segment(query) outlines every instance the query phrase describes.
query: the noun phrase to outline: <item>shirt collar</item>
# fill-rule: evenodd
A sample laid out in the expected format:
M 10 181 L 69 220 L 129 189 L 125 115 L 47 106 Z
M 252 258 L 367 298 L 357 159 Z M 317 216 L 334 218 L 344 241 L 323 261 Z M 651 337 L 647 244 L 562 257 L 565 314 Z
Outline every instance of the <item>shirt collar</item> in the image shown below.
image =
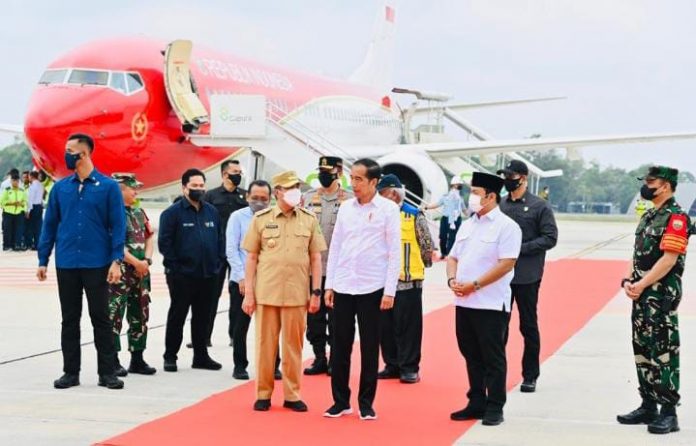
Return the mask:
M 512 194 L 510 193 L 508 193 L 507 197 L 507 201 L 510 202 L 515 203 L 520 202 L 525 203 L 527 199 L 529 193 L 530 193 L 528 189 L 520 198 L 516 200 L 512 198 Z
M 377 207 L 377 201 L 384 198 L 378 193 L 380 192 L 376 192 L 371 201 L 365 204 L 360 204 L 357 198 L 355 198 L 354 205 L 354 206 L 359 207 L 363 207 L 368 206 Z
M 272 213 L 274 217 L 277 217 L 281 215 L 284 215 L 284 213 L 278 204 L 275 204 L 273 208 Z M 297 207 L 293 208 L 293 213 L 296 213 L 297 211 Z
M 477 214 L 475 214 L 477 222 L 486 219 L 491 221 L 495 221 L 500 214 L 501 216 L 501 210 L 500 212 L 499 206 L 496 205 L 492 210 L 487 213 L 482 217 L 481 217 Z
M 99 172 L 98 172 L 95 167 L 85 179 L 85 182 L 88 181 L 95 183 L 97 182 L 97 175 L 99 175 Z M 80 182 L 79 176 L 78 175 L 76 171 L 71 178 L 71 181 L 76 182 Z

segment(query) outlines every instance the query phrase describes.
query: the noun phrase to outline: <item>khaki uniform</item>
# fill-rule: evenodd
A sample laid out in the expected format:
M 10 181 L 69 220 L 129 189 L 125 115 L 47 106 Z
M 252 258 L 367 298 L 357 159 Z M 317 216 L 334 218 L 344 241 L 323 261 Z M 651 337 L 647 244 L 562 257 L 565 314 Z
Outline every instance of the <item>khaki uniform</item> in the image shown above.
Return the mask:
M 302 359 L 303 335 L 305 330 L 307 305 L 309 297 L 310 254 L 325 251 L 326 244 L 317 219 L 311 212 L 298 207 L 286 216 L 277 205 L 254 215 L 241 247 L 251 253 L 258 253 L 255 288 L 256 304 L 256 341 L 257 399 L 271 399 L 274 383 L 275 359 L 277 355 L 279 335 L 282 330 L 283 341 L 281 355 L 285 401 L 300 401 L 299 393 Z

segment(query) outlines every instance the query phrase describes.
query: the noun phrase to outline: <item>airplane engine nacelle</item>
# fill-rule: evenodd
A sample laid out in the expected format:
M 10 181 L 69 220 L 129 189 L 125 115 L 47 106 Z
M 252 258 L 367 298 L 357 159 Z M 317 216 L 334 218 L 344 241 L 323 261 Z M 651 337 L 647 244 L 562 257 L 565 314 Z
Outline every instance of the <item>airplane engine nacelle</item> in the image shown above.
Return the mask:
M 446 193 L 448 189 L 446 177 L 440 166 L 435 163 L 431 158 L 424 154 L 414 153 L 399 153 L 397 152 L 378 159 L 377 161 L 382 167 L 384 175 L 389 173 L 397 175 L 407 189 L 423 199 L 427 202 L 433 201 Z

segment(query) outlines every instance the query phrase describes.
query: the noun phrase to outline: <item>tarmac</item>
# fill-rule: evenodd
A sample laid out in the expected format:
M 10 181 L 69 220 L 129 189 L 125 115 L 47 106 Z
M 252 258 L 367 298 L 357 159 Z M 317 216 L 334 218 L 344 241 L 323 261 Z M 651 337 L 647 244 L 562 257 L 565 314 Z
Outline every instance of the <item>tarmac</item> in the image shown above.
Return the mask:
M 221 299 L 210 354 L 224 365 L 221 371 L 213 372 L 190 369 L 191 351 L 185 348 L 180 352 L 179 373 L 163 373 L 161 356 L 164 348 L 164 326 L 169 300 L 160 255 L 155 255 L 152 271 L 153 287 L 148 345 L 144 358 L 159 370 L 155 376 L 127 376 L 125 390 L 115 391 L 97 386 L 96 359 L 90 322 L 85 308 L 82 320 L 82 363 L 81 386 L 67 390 L 53 390 L 52 381 L 61 375 L 62 363 L 60 348 L 60 313 L 54 270 L 50 266 L 48 282 L 39 283 L 35 276 L 37 260 L 34 252 L 0 253 L 0 296 L 3 310 L 0 317 L 0 445 L 87 445 L 117 435 L 144 423 L 191 405 L 211 395 L 245 383 L 232 379 L 232 357 L 227 334 L 227 293 Z M 504 425 L 492 428 L 477 424 L 458 439 L 457 444 L 468 445 L 696 445 L 696 410 L 691 402 L 696 399 L 696 350 L 691 342 L 696 336 L 696 248 L 690 246 L 684 277 L 684 294 L 680 311 L 682 350 L 681 392 L 683 405 L 678 408 L 681 431 L 664 437 L 648 434 L 644 426 L 621 426 L 615 420 L 616 414 L 630 411 L 639 405 L 630 336 L 630 301 L 620 292 L 617 279 L 617 294 L 595 317 L 543 364 L 537 392 L 523 395 L 517 388 L 508 393 Z M 559 244 L 548 256 L 549 261 L 568 258 L 630 260 L 635 222 L 559 219 Z M 438 262 L 427 273 L 426 283 L 445 283 L 444 262 Z M 447 296 L 428 299 L 426 286 L 424 302 L 426 313 L 452 304 Z M 249 358 L 253 360 L 253 326 L 249 336 Z M 157 221 L 158 210 L 152 210 L 150 219 Z M 305 359 L 312 358 L 311 349 L 305 348 Z M 121 362 L 127 364 L 127 352 L 122 352 Z M 188 339 L 189 327 L 187 323 L 184 340 Z M 253 362 L 249 368 L 253 380 Z

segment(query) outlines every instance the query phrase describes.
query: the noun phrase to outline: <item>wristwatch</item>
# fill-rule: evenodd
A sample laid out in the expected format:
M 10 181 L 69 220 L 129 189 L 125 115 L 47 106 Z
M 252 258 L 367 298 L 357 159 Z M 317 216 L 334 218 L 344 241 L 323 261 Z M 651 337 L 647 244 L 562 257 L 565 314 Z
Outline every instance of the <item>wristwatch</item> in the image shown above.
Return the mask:
M 451 282 L 455 280 L 455 279 L 456 278 L 452 277 L 447 280 L 447 285 L 450 289 L 451 287 Z
M 311 293 L 312 293 L 312 295 L 317 297 L 321 297 L 321 289 L 313 289 Z
M 627 278 L 623 278 L 621 282 L 621 288 L 623 288 L 625 286 L 626 282 L 631 283 L 632 283 L 631 279 Z
M 147 263 L 147 264 L 151 266 L 152 264 L 152 259 L 150 258 L 146 258 L 144 259 Z
M 474 280 L 473 283 L 474 289 L 477 291 L 481 289 L 482 288 L 478 280 Z

